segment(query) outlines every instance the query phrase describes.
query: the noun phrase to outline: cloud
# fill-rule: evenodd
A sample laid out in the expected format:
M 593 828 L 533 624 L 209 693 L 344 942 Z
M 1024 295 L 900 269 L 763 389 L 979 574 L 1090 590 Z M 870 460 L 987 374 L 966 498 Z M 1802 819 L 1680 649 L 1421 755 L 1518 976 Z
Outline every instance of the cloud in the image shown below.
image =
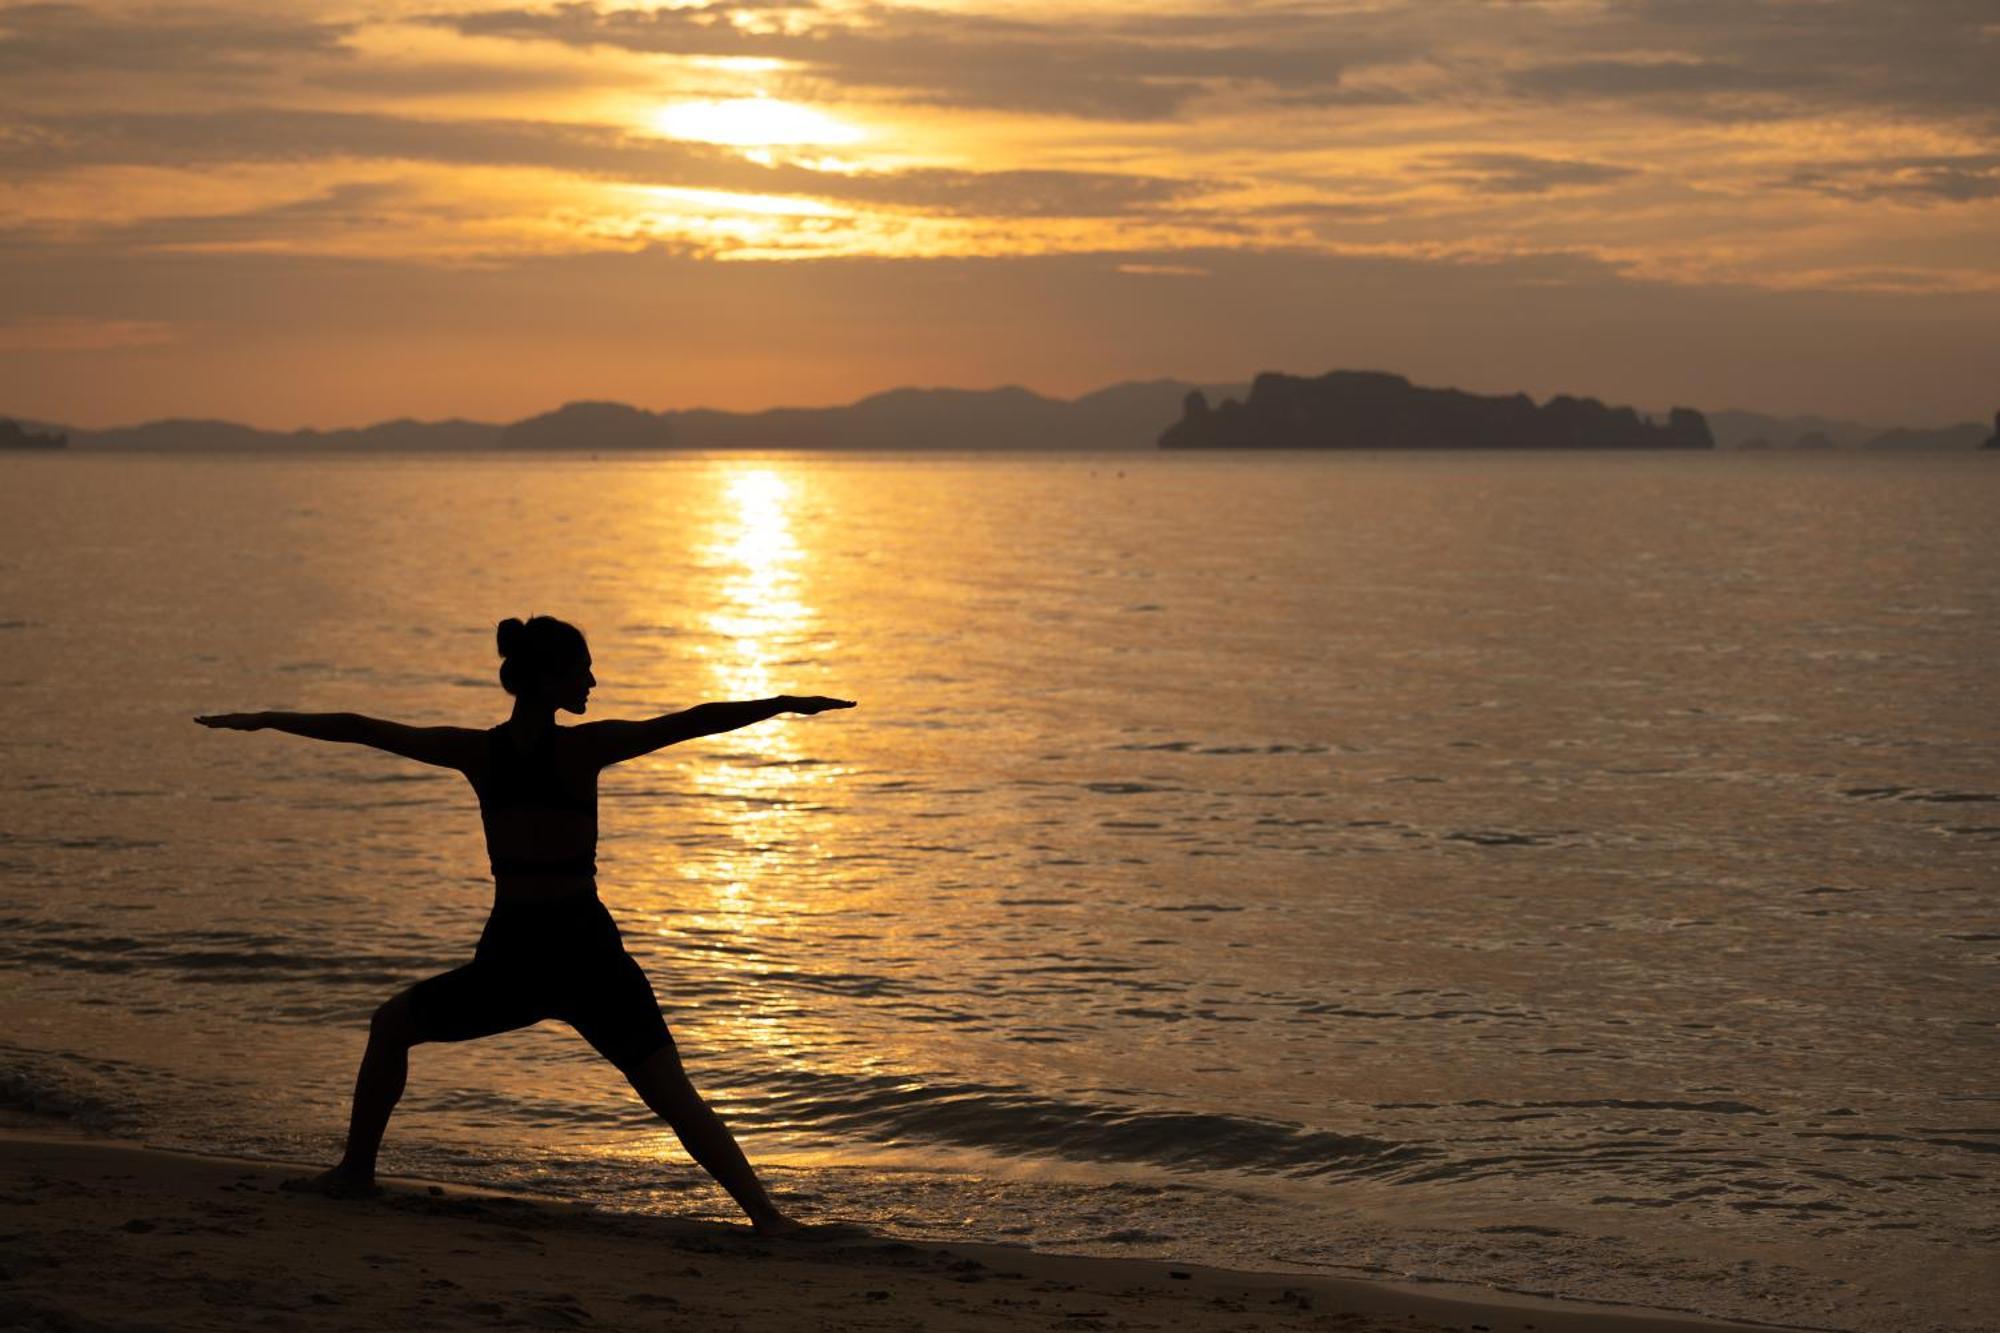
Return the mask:
M 968 216 L 1001 217 L 1114 217 L 1138 213 L 1209 188 L 1199 180 L 1117 173 L 1050 170 L 1009 170 L 982 172 L 936 168 L 829 177 L 824 173 L 811 173 L 801 193 L 820 193 L 826 197 Z
M 1625 97 L 1771 92 L 1825 85 L 1830 76 L 1826 72 L 1751 68 L 1737 62 L 1681 58 L 1658 60 L 1585 60 L 1535 65 L 1512 76 L 1510 83 L 1517 89 L 1554 96 Z
M 1914 204 L 1969 203 L 2000 199 L 2000 153 L 1877 158 L 1802 164 L 1778 184 L 1848 200 L 1892 199 Z
M 1476 192 L 1506 194 L 1539 194 L 1566 187 L 1584 187 L 1608 184 L 1641 174 L 1634 168 L 1593 161 L 1549 158 L 1517 153 L 1493 152 L 1464 152 L 1435 155 L 1428 160 L 1445 169 L 1447 177 Z
M 676 174 L 723 162 L 732 155 L 703 146 L 662 139 L 643 139 L 609 127 L 531 120 L 422 118 L 388 114 L 257 107 L 208 112 L 98 113 L 18 119 L 0 139 L 0 170 L 47 171 L 112 164 L 179 167 L 268 162 L 305 162 L 337 157 L 485 165 L 560 166 L 587 173 Z
M 1156 18 L 1040 21 L 878 4 L 836 9 L 806 3 L 787 5 L 785 22 L 759 22 L 756 12 L 730 0 L 642 10 L 566 2 L 547 9 L 483 10 L 433 16 L 428 20 L 468 36 L 498 37 L 674 56 L 749 56 L 785 60 L 812 79 L 845 89 L 871 91 L 913 104 L 1014 110 L 1095 119 L 1146 121 L 1178 116 L 1193 97 L 1223 84 L 1251 84 L 1300 96 L 1331 97 L 1350 68 L 1410 54 L 1410 47 L 1351 20 L 1305 10 Z
M 1994 98 L 1992 72 L 2000 58 L 2000 35 L 1988 0 L 1676 0 L 1608 0 L 1568 27 L 1564 56 L 1510 69 L 1502 85 L 1517 95 L 1548 101 L 1595 100 L 1630 103 L 1659 114 L 1705 119 L 1749 118 L 1883 109 L 1992 122 L 2000 118 L 2000 101 Z
M 836 6 L 804 0 L 777 8 L 715 0 L 641 10 L 576 0 L 551 6 L 464 10 L 423 17 L 458 34 L 669 56 L 755 56 L 785 61 L 801 79 L 909 103 L 1134 121 L 1185 117 L 1196 98 L 1226 91 L 1250 94 L 1277 106 L 1336 109 L 1406 104 L 1461 105 L 1512 98 L 1534 102 L 1609 101 L 1686 119 L 1763 119 L 1849 108 L 1885 108 L 1990 121 L 2000 114 L 1990 75 L 2000 53 L 1988 0 L 1604 0 L 1590 5 L 1488 4 L 1470 0 L 1392 0 L 1363 6 L 1297 5 L 1218 7 L 1206 12 L 1037 19 L 879 3 Z M 1354 74 L 1392 69 L 1409 74 L 1405 81 Z
M 203 113 L 110 113 L 22 120 L 0 134 L 0 171 L 31 173 L 110 165 L 194 168 L 243 163 L 301 163 L 334 159 L 542 168 L 630 183 L 800 196 L 938 213 L 998 217 L 1112 217 L 1129 215 L 1209 188 L 1199 180 L 1105 171 L 1013 169 L 990 171 L 932 168 L 847 173 L 820 171 L 789 163 L 760 164 L 725 148 L 631 133 L 612 126 L 524 120 L 431 119 L 372 113 L 251 109 Z
M 712 0 L 643 7 L 575 0 L 544 6 L 440 2 L 430 13 L 408 0 L 365 20 L 343 7 L 338 18 L 313 17 L 314 4 L 102 8 L 56 3 L 0 7 L 0 73 L 156 73 L 181 79 L 198 71 L 301 76 L 308 85 L 361 93 L 424 96 L 557 87 L 590 74 L 425 53 L 400 66 L 367 40 L 403 23 L 466 37 L 663 57 L 754 57 L 784 62 L 780 78 L 811 90 L 924 106 L 998 110 L 1138 123 L 1190 117 L 1201 98 L 1225 94 L 1310 113 L 1412 105 L 1463 107 L 1502 102 L 1608 102 L 1676 118 L 1753 120 L 1869 109 L 1993 123 L 2000 117 L 1991 71 L 2000 63 L 2000 32 L 1989 0 L 1605 0 L 1587 4 L 1495 4 L 1472 0 L 1381 0 L 1368 4 L 1224 4 L 1173 13 L 943 9 L 870 0 Z M 597 74 L 608 87 L 633 78 L 631 63 L 604 62 Z
M 182 7 L 150 10 L 137 20 L 118 18 L 78 4 L 47 3 L 0 7 L 0 73 L 42 73 L 50 71 L 155 71 L 185 74 L 190 72 L 252 70 L 268 62 L 289 58 L 346 54 L 343 43 L 357 28 L 353 23 L 316 22 L 287 16 L 281 7 L 244 11 Z
M 412 214 L 438 211 L 405 181 L 361 181 L 336 185 L 302 198 L 285 200 L 263 206 L 215 213 L 155 216 L 99 227 L 88 233 L 93 242 L 131 251 L 182 250 L 270 250 L 296 252 L 346 243 L 373 230 L 406 226 Z
M 1988 0 L 1198 0 L 1060 8 L 1051 0 L 285 0 L 12 5 L 0 0 L 0 255 L 102 257 L 197 251 L 462 264 L 497 269 L 538 255 L 672 249 L 705 259 L 1028 255 L 1126 248 L 1169 266 L 1206 247 L 1388 256 L 1461 267 L 1499 256 L 1527 283 L 1573 284 L 1581 263 L 1673 283 L 1944 292 L 2000 283 L 2000 231 L 1981 225 L 1994 196 L 2000 32 Z M 752 150 L 664 137 L 657 114 L 666 102 L 762 96 L 818 105 L 870 132 L 851 146 Z M 1118 291 L 1228 286 L 1210 284 L 1122 277 Z
M 579 64 L 555 65 L 499 64 L 460 60 L 427 60 L 404 63 L 348 64 L 309 73 L 303 81 L 310 86 L 340 92 L 394 98 L 448 98 L 471 95 L 594 89 L 622 86 L 648 86 L 656 81 L 638 72 L 627 73 Z

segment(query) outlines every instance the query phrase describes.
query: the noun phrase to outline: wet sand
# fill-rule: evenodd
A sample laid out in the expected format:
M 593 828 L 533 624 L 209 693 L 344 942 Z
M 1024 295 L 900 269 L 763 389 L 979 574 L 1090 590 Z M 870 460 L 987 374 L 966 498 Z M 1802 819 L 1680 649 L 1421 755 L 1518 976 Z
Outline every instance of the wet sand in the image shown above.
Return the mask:
M 782 1333 L 828 1330 L 1341 1330 L 1345 1333 L 1649 1333 L 1751 1326 L 1477 1293 L 1432 1294 L 1384 1283 L 1229 1271 L 1149 1261 L 1061 1257 L 1001 1245 L 929 1244 L 870 1238 L 766 1243 L 738 1226 L 629 1215 L 453 1185 L 390 1178 L 382 1198 L 345 1202 L 278 1189 L 299 1167 L 167 1152 L 135 1145 L 15 1132 L 0 1137 L 0 1327 L 121 1333 L 138 1329 L 756 1329 Z

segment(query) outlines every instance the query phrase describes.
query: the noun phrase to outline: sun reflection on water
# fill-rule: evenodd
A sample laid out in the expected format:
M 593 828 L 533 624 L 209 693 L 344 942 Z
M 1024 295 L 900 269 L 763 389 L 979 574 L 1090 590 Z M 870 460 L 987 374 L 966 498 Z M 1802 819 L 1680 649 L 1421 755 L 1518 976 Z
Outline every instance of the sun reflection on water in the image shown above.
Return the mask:
M 792 1049 L 795 1002 L 756 983 L 804 914 L 803 894 L 818 877 L 823 788 L 840 770 L 812 754 L 809 724 L 789 715 L 699 741 L 699 804 L 688 813 L 715 837 L 698 855 L 678 857 L 672 873 L 682 881 L 677 929 L 724 946 L 705 950 L 705 965 L 742 981 L 741 1002 L 730 1020 L 729 1039 L 781 1050 Z M 698 653 L 706 672 L 703 698 L 746 701 L 811 691 L 798 678 L 819 635 L 818 611 L 808 598 L 814 551 L 800 536 L 799 514 L 805 480 L 780 464 L 731 461 L 715 465 L 712 520 L 694 552 L 705 573 Z
M 771 668 L 796 641 L 812 615 L 800 596 L 801 549 L 791 527 L 791 507 L 798 487 L 772 468 L 728 469 L 723 486 L 724 507 L 716 536 L 704 554 L 724 571 L 719 588 L 721 603 L 705 613 L 707 628 L 722 641 L 710 658 L 711 673 L 725 698 L 764 698 L 778 692 Z M 743 733 L 753 745 L 782 744 L 788 732 L 781 726 Z

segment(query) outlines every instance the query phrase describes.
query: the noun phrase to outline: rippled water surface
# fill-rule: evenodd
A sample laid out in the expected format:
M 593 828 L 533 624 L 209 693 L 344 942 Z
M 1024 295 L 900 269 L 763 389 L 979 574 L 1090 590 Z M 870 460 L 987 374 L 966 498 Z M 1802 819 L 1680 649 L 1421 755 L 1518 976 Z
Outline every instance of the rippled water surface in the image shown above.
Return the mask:
M 861 707 L 702 739 L 605 773 L 599 889 L 655 984 L 689 1067 L 782 1195 L 904 1235 L 1013 1238 L 1047 1248 L 1460 1281 L 1855 1329 L 1975 1329 L 1992 1301 L 2000 1116 L 1995 987 L 2000 951 L 2000 457 L 1452 455 L 1309 456 L 0 459 L 0 1086 L 15 1103 L 158 1141 L 312 1159 L 335 1153 L 369 1011 L 396 988 L 467 959 L 489 899 L 474 796 L 460 777 L 369 750 L 193 727 L 193 712 L 283 707 L 487 727 L 505 716 L 491 636 L 498 618 L 547 610 L 587 629 L 601 683 L 590 716 L 644 716 L 718 698 L 843 693 Z M 555 1024 L 463 1046 L 419 1048 L 385 1166 L 724 1218 L 734 1209 L 575 1034 Z

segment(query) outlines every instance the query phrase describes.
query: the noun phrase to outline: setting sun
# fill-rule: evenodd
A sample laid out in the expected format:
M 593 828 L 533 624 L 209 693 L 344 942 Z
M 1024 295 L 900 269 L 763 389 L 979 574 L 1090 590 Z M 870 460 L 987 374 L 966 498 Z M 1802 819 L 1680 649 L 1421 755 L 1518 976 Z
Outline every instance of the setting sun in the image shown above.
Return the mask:
M 663 107 L 652 120 L 658 130 L 674 138 L 741 147 L 850 144 L 864 138 L 864 131 L 811 108 L 766 96 L 678 103 Z

